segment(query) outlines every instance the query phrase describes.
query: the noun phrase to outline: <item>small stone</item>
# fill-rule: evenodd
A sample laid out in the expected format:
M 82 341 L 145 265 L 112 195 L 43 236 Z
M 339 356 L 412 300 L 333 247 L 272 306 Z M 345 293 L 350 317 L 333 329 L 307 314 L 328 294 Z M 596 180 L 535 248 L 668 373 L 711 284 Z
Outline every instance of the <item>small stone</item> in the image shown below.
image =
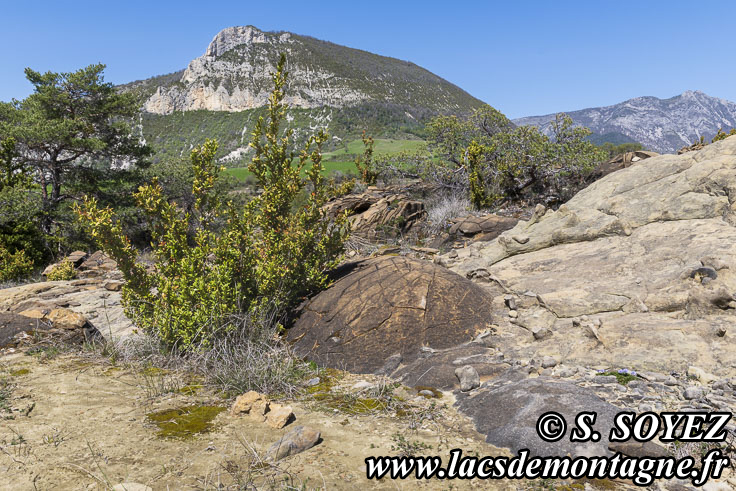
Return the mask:
M 511 318 L 515 318 L 514 319 L 518 317 L 518 312 L 515 310 L 511 310 L 508 312 L 508 316 Z
M 317 385 L 321 382 L 320 381 L 319 377 L 315 377 L 311 379 L 310 379 L 306 382 L 306 386 L 310 387 L 313 386 Z
M 376 386 L 375 385 L 369 382 L 365 381 L 359 381 L 352 386 L 352 389 L 360 391 L 374 388 Z
M 302 452 L 316 445 L 320 439 L 320 432 L 309 427 L 303 426 L 297 426 L 269 447 L 266 454 L 266 460 L 277 461 Z
M 558 361 L 554 358 L 550 356 L 545 356 L 542 361 L 542 368 L 551 368 L 556 366 Z
M 435 248 L 425 247 L 412 247 L 412 251 L 413 250 L 417 252 L 433 255 L 439 253 L 439 250 Z
M 598 375 L 593 378 L 593 383 L 602 384 L 610 384 L 617 383 L 617 379 L 616 377 L 612 375 L 608 376 L 604 376 Z
M 581 322 L 580 318 L 576 317 L 575 316 L 572 320 L 572 326 L 575 327 L 579 327 L 581 326 Z
M 689 366 L 687 370 L 687 375 L 696 379 L 703 384 L 708 384 L 713 382 L 717 380 L 717 377 L 704 371 L 704 370 L 698 367 L 694 366 Z
M 704 394 L 703 388 L 695 386 L 691 386 L 684 389 L 683 395 L 686 400 L 692 400 L 701 398 Z
M 538 340 L 542 340 L 548 338 L 552 336 L 552 332 L 547 328 L 544 328 L 536 327 L 532 329 L 532 333 L 534 337 L 534 339 Z
M 627 386 L 630 388 L 635 389 L 642 389 L 646 390 L 648 388 L 648 384 L 645 381 L 641 380 L 633 380 L 629 382 Z
M 231 408 L 231 415 L 236 416 L 242 414 L 248 414 L 259 419 L 263 420 L 268 409 L 269 405 L 268 399 L 263 395 L 255 391 L 250 391 L 237 397 Z
M 527 236 L 514 235 L 511 239 L 518 243 L 523 244 L 525 244 L 529 242 L 530 238 Z
M 84 315 L 64 308 L 57 308 L 59 309 L 54 309 L 48 314 L 47 319 L 53 323 L 54 327 L 65 329 L 79 329 L 85 326 L 87 321 Z
M 72 263 L 76 268 L 87 258 L 88 254 L 83 251 L 75 251 L 67 255 L 66 260 Z
M 120 291 L 124 283 L 121 281 L 115 281 L 111 280 L 104 283 L 103 287 L 107 290 L 110 291 Z
M 280 429 L 287 425 L 294 415 L 291 407 L 277 404 L 271 404 L 268 412 L 266 415 L 266 423 L 273 428 Z
M 480 380 L 479 375 L 475 368 L 470 365 L 466 365 L 458 368 L 454 371 L 456 376 L 460 382 L 462 392 L 467 392 L 476 388 L 480 386 Z
M 517 307 L 515 298 L 511 295 L 506 295 L 504 298 L 504 302 L 507 307 L 511 310 L 517 310 Z
M 435 395 L 432 391 L 425 389 L 424 389 L 420 391 L 419 390 L 418 395 L 422 396 L 426 398 L 433 398 L 436 396 Z
M 568 378 L 574 376 L 579 370 L 575 367 L 564 367 L 566 368 L 561 368 L 558 373 L 558 376 L 562 378 Z
M 717 381 L 713 383 L 713 386 L 712 386 L 714 390 L 728 390 L 730 389 L 730 385 L 728 379 L 723 379 Z
M 25 310 L 19 313 L 19 315 L 33 319 L 44 319 L 45 317 L 48 313 L 48 311 L 44 311 L 37 309 L 28 309 L 30 310 Z

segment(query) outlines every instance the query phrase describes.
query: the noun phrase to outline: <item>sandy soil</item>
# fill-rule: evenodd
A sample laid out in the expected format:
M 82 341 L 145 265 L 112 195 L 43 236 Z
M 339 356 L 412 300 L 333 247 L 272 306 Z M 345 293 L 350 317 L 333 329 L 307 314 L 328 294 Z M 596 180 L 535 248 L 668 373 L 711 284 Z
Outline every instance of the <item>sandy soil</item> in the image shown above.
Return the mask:
M 190 395 L 166 392 L 166 373 L 144 374 L 137 370 L 114 367 L 101 360 L 93 361 L 74 355 L 60 355 L 50 359 L 21 353 L 0 355 L 0 377 L 9 382 L 10 396 L 0 408 L 0 490 L 107 489 L 124 482 L 144 483 L 154 489 L 252 489 L 251 484 L 259 488 L 338 489 L 441 489 L 511 487 L 510 483 L 422 481 L 368 481 L 365 476 L 365 457 L 373 455 L 395 455 L 396 434 L 429 447 L 421 453 L 447 456 L 450 449 L 458 447 L 478 455 L 499 455 L 505 452 L 486 444 L 468 421 L 451 408 L 451 394 L 446 394 L 440 401 L 446 407 L 435 421 L 423 421 L 418 430 L 410 429 L 415 418 L 397 417 L 395 413 L 383 412 L 354 416 L 326 409 L 307 401 L 290 401 L 297 419 L 284 429 L 276 430 L 245 417 L 232 417 L 226 410 L 215 417 L 215 429 L 186 440 L 167 439 L 157 436 L 158 429 L 146 419 L 150 412 L 195 404 L 227 405 L 227 401 L 205 391 Z M 263 455 L 268 446 L 295 425 L 308 425 L 322 432 L 322 443 L 303 453 L 280 461 L 276 468 L 258 463 L 253 453 Z

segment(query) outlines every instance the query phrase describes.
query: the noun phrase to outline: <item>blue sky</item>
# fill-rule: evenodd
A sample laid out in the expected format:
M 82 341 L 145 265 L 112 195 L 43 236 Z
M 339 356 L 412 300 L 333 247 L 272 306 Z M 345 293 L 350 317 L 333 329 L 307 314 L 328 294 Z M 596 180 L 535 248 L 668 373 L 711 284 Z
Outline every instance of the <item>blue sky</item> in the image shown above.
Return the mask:
M 218 30 L 233 25 L 253 25 L 264 30 L 286 30 L 417 63 L 513 117 L 613 104 L 632 97 L 647 95 L 670 97 L 689 89 L 736 101 L 736 49 L 733 36 L 736 2 L 632 1 L 516 1 L 494 2 L 372 1 L 368 2 L 286 1 L 185 1 L 167 2 L 134 0 L 114 2 L 64 1 L 5 2 L 2 7 L 2 27 L 0 31 L 0 101 L 26 97 L 31 89 L 22 72 L 28 66 L 41 71 L 69 71 L 99 61 L 107 64 L 106 80 L 121 83 L 182 69 L 193 58 L 201 55 Z

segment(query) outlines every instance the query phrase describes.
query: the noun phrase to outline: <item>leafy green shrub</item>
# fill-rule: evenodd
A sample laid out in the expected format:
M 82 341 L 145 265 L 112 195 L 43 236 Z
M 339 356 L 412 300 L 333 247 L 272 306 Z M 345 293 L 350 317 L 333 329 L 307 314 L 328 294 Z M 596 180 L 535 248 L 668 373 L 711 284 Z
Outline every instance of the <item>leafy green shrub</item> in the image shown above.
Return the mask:
M 47 280 L 52 281 L 67 281 L 76 278 L 76 272 L 73 265 L 70 261 L 65 260 L 56 265 L 46 276 Z
M 583 185 L 585 176 L 605 157 L 605 152 L 586 139 L 590 134 L 589 130 L 574 126 L 572 119 L 559 113 L 551 126 L 552 134 L 549 138 L 537 128 L 530 126 L 512 127 L 506 118 L 490 106 L 478 109 L 466 121 L 454 116 L 439 116 L 426 125 L 430 137 L 429 146 L 437 159 L 425 159 L 421 175 L 444 187 L 456 191 L 464 187 L 469 193 L 475 207 L 488 207 L 504 199 L 520 200 L 532 193 L 538 195 L 545 193 L 553 201 L 564 201 Z
M 481 159 L 483 154 L 486 149 L 475 141 L 472 141 L 467 150 L 468 171 L 470 198 L 473 205 L 478 209 L 485 208 L 491 205 L 495 199 L 494 197 L 489 197 L 486 190 L 485 181 L 481 174 Z
M 0 245 L 0 282 L 16 280 L 29 276 L 33 270 L 33 261 L 26 255 L 25 251 L 21 250 L 11 253 L 6 249 Z
M 209 140 L 191 152 L 193 175 L 192 194 L 195 201 L 187 212 L 167 200 L 158 181 L 141 187 L 133 197 L 151 222 L 152 247 L 156 262 L 153 271 L 147 271 L 137 260 L 137 253 L 109 207 L 100 207 L 95 199 L 88 199 L 76 209 L 79 217 L 105 252 L 116 260 L 126 280 L 122 293 L 126 312 L 138 327 L 169 344 L 188 350 L 211 346 L 215 339 L 235 329 L 233 320 L 244 314 L 256 317 L 277 310 L 282 316 L 306 295 L 329 284 L 326 270 L 335 266 L 347 234 L 346 217 L 340 216 L 333 223 L 327 219 L 322 208 L 328 197 L 325 180 L 322 175 L 321 148 L 328 136 L 323 132 L 310 138 L 294 166 L 294 153 L 288 149 L 292 130 L 280 131 L 287 107 L 283 102 L 286 79 L 283 55 L 273 78 L 275 87 L 269 99 L 267 123 L 262 116 L 256 124 L 251 145 L 256 152 L 248 168 L 264 191 L 240 209 L 213 191 L 222 168 L 215 165 L 217 143 Z M 300 206 L 293 206 L 305 188 L 309 190 L 306 202 Z M 312 164 L 306 170 L 306 180 L 299 176 L 310 159 Z
M 355 164 L 360 174 L 362 182 L 367 185 L 375 185 L 379 174 L 373 162 L 373 154 L 374 140 L 371 136 L 367 137 L 363 131 L 362 139 L 365 147 L 363 156 L 355 159 Z
M 724 132 L 722 128 L 719 128 L 718 132 L 714 137 L 712 140 L 712 143 L 722 140 L 730 136 L 736 135 L 736 128 L 732 128 L 729 133 Z

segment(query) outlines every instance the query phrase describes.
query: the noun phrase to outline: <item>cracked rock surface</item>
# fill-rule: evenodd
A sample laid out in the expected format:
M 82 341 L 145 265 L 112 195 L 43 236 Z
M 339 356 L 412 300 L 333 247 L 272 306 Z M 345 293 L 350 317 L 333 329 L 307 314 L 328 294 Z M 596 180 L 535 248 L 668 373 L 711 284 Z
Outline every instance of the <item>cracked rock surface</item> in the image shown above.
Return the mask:
M 424 354 L 457 346 L 469 341 L 491 323 L 491 295 L 478 285 L 430 262 L 395 256 L 388 256 L 349 264 L 345 270 L 351 270 L 330 288 L 317 295 L 308 302 L 295 326 L 289 330 L 288 338 L 294 345 L 297 354 L 310 358 L 321 364 L 358 373 L 392 372 L 401 364 L 411 363 Z M 455 382 L 454 367 L 447 376 Z
M 523 221 L 491 242 L 457 250 L 457 257 L 442 256 L 439 261 L 458 273 L 484 285 L 494 297 L 495 319 L 500 319 L 494 343 L 510 359 L 529 359 L 535 356 L 556 356 L 563 362 L 587 366 L 606 365 L 659 371 L 684 370 L 692 363 L 724 377 L 732 375 L 736 352 L 731 348 L 736 324 L 736 183 L 736 138 L 729 138 L 698 151 L 680 155 L 664 155 L 643 160 L 593 183 L 556 211 L 538 208 L 530 221 Z M 507 295 L 521 306 L 512 313 L 499 296 Z M 595 317 L 595 324 L 578 320 L 584 316 Z

